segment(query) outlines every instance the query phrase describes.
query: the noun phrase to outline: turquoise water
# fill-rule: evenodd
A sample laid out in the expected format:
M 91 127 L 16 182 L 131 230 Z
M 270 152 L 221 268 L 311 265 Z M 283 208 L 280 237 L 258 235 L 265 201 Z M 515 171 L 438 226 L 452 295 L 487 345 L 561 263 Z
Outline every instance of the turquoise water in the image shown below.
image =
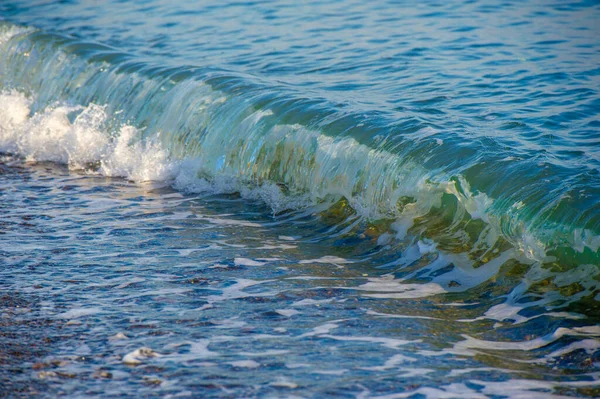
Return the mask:
M 0 215 L 0 380 L 8 396 L 96 396 L 482 398 L 517 397 L 595 397 L 600 395 L 600 75 L 599 6 L 593 2 L 463 2 L 414 4 L 385 2 L 261 2 L 71 1 L 67 2 L 5 1 L 0 6 Z

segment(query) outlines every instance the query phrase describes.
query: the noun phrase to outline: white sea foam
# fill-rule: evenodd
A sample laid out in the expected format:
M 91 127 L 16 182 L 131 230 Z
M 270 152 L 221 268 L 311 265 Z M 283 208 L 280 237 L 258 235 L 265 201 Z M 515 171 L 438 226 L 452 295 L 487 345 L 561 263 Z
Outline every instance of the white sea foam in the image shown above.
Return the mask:
M 199 359 L 203 359 L 213 357 L 217 357 L 219 353 L 209 350 L 208 348 L 211 343 L 211 341 L 207 339 L 202 339 L 197 341 L 186 341 L 174 344 L 167 345 L 168 348 L 174 349 L 178 349 L 182 347 L 186 348 L 183 353 L 171 353 L 166 355 L 162 355 L 164 361 L 174 361 L 179 362 L 196 361 Z
M 265 262 L 260 262 L 245 258 L 244 258 L 239 257 L 234 259 L 234 264 L 237 266 L 247 266 L 252 267 L 263 266 L 267 263 Z
M 354 261 L 346 259 L 340 257 L 332 256 L 327 255 L 317 259 L 314 259 L 302 260 L 298 262 L 301 264 L 320 263 L 337 265 L 341 264 L 345 264 L 354 263 Z
M 142 363 L 147 359 L 155 357 L 160 357 L 161 355 L 155 352 L 151 349 L 146 347 L 142 347 L 131 352 L 125 355 L 122 360 L 123 363 L 129 365 L 138 365 Z
M 581 349 L 588 351 L 594 350 L 598 347 L 600 342 L 597 338 L 600 333 L 600 327 L 596 326 L 568 328 L 561 327 L 549 334 L 529 340 L 519 341 L 490 341 L 476 338 L 463 334 L 464 340 L 455 343 L 452 348 L 442 350 L 438 352 L 434 351 L 419 351 L 420 354 L 427 356 L 438 356 L 448 354 L 467 356 L 472 356 L 489 351 L 533 351 L 547 346 L 566 336 L 581 337 L 586 337 L 583 340 L 571 347 L 561 349 L 540 361 L 545 361 L 555 356 L 559 356 L 574 350 Z
M 67 319 L 71 319 L 83 317 L 96 314 L 101 312 L 103 310 L 100 308 L 95 307 L 97 308 L 80 308 L 72 309 L 66 312 L 62 313 L 57 316 L 59 318 Z
M 390 299 L 405 299 L 422 298 L 448 292 L 460 292 L 474 287 L 488 280 L 497 274 L 501 266 L 514 256 L 514 251 L 508 249 L 486 263 L 476 267 L 466 254 L 453 254 L 440 251 L 436 251 L 437 257 L 425 266 L 410 274 L 400 279 L 391 274 L 368 278 L 367 282 L 356 287 L 338 287 L 342 289 L 352 289 L 366 292 L 364 296 L 373 298 Z M 427 255 L 436 247 L 431 244 L 418 243 L 404 252 L 409 262 L 413 262 L 422 255 Z M 408 282 L 413 278 L 431 278 L 429 282 L 415 283 Z M 452 269 L 440 274 L 440 271 L 453 265 Z
M 572 352 L 579 350 L 582 350 L 591 355 L 600 348 L 600 339 L 584 339 L 584 340 L 573 342 L 568 345 L 549 354 L 545 356 L 545 361 L 557 360 Z
M 397 349 L 401 346 L 421 342 L 421 340 L 405 340 L 393 338 L 382 337 L 360 336 L 342 336 L 326 334 L 318 335 L 323 338 L 327 338 L 340 341 L 361 342 L 376 343 L 389 348 L 393 349 Z
M 310 332 L 308 332 L 299 336 L 299 338 L 310 337 L 318 335 L 327 334 L 332 330 L 338 328 L 339 326 L 333 322 L 329 322 L 322 325 L 320 325 L 316 327 Z
M 13 25 L 8 26 L 3 26 L 3 28 L 0 32 L 0 45 L 5 43 L 13 37 L 20 34 L 33 31 L 32 28 Z
M 399 365 L 411 362 L 417 361 L 417 359 L 400 354 L 396 354 L 387 360 L 382 366 L 377 366 L 365 367 L 361 368 L 365 370 L 380 371 L 384 371 L 390 369 L 398 368 Z
M 294 309 L 277 309 L 276 311 L 277 313 L 286 317 L 290 317 L 294 315 L 300 314 L 300 312 Z
M 159 136 L 153 140 L 143 142 L 139 141 L 139 131 L 135 128 L 131 126 L 125 126 L 120 129 L 117 138 L 108 149 L 108 156 L 102 160 L 101 171 L 104 175 L 111 176 L 123 176 L 136 181 L 161 180 L 167 180 L 173 178 L 179 166 L 177 162 L 170 162 L 167 152 L 163 150 L 159 142 Z
M 590 249 L 593 252 L 597 252 L 600 247 L 600 235 L 595 235 L 591 230 L 587 229 L 575 229 L 573 235 L 574 233 L 574 248 L 579 252 L 583 252 L 586 247 Z
M 573 382 L 559 382 L 538 380 L 510 379 L 511 380 L 498 382 L 490 381 L 472 380 L 473 383 L 484 387 L 482 391 L 484 394 L 497 397 L 500 396 L 513 398 L 542 399 L 563 399 L 572 398 L 572 396 L 566 396 L 552 393 L 555 388 L 561 386 L 578 386 Z M 593 381 L 584 381 L 589 385 L 597 385 Z
M 257 362 L 253 360 L 238 360 L 240 361 L 235 361 L 228 363 L 234 367 L 243 368 L 248 368 L 252 369 L 257 368 L 261 366 L 260 363 Z
M 473 219 L 480 219 L 489 224 L 488 212 L 487 211 L 493 202 L 485 193 L 481 193 L 473 194 L 469 184 L 462 176 L 459 180 L 460 186 L 453 182 L 446 185 L 446 192 L 454 195 L 459 201 L 463 203 L 465 209 Z
M 92 103 L 86 107 L 62 105 L 55 105 L 31 115 L 31 101 L 23 94 L 14 90 L 0 93 L 0 151 L 17 153 L 32 161 L 49 161 L 66 164 L 72 169 L 86 169 L 93 163 L 100 162 L 99 173 L 108 176 L 121 176 L 135 181 L 162 180 L 173 178 L 178 168 L 177 162 L 170 162 L 166 153 L 157 141 L 142 141 L 140 132 L 132 126 L 124 125 L 112 136 L 102 129 L 107 119 L 106 108 Z

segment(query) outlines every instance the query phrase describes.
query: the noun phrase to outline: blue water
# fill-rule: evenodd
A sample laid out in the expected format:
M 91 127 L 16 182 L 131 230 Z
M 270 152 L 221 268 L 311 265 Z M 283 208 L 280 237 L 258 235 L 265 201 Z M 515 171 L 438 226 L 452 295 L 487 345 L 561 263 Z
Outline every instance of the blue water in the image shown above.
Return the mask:
M 349 1 L 294 2 L 78 1 L 6 1 L 0 4 L 0 382 L 4 396 L 133 397 L 313 397 L 408 398 L 600 397 L 600 6 L 595 2 L 427 2 L 423 4 Z

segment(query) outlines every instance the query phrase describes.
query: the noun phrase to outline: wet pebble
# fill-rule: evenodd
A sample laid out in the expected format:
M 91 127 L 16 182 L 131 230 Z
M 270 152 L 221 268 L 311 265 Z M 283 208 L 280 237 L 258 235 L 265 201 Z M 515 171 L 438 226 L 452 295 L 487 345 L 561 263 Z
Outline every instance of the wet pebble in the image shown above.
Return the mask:
M 38 373 L 38 377 L 41 379 L 43 379 L 57 377 L 57 373 L 52 371 L 42 371 Z
M 107 371 L 103 370 L 99 370 L 92 374 L 93 379 L 94 378 L 101 379 L 111 379 L 113 376 L 113 374 Z

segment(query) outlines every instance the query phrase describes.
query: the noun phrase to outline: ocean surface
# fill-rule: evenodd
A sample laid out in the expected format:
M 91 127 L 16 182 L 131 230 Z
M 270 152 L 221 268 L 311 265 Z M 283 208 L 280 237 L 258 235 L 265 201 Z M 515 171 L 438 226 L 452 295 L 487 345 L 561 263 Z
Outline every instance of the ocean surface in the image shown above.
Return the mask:
M 331 1 L 3 0 L 0 4 L 0 397 L 329 398 L 600 398 L 600 4 L 596 1 Z

